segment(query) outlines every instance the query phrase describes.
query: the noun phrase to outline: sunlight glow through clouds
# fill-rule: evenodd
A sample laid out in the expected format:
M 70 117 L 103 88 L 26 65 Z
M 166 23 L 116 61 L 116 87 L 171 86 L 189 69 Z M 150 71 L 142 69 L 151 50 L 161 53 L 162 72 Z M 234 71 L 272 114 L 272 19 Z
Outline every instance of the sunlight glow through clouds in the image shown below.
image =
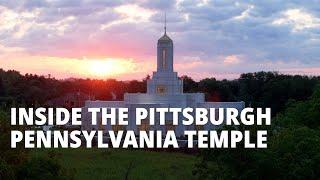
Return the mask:
M 85 60 L 85 61 L 87 65 L 86 67 L 89 67 L 88 72 L 90 74 L 97 77 L 98 78 L 114 76 L 116 76 L 128 73 L 129 72 L 133 72 L 137 70 L 136 64 L 132 60 L 116 59 L 118 60 L 110 59 L 105 59 L 103 60 Z
M 35 9 L 31 11 L 28 11 L 16 12 L 7 8 L 0 6 L 0 34 L 2 30 L 3 32 L 8 31 L 13 32 L 13 37 L 16 38 L 20 38 L 24 35 L 26 31 L 34 25 L 34 21 L 40 13 L 40 9 Z
M 113 58 L 89 59 L 83 58 L 84 59 L 66 58 L 54 57 L 32 56 L 23 56 L 23 55 L 15 59 L 11 59 L 11 57 L 5 57 L 10 59 L 10 61 L 6 60 L 0 57 L 0 61 L 1 67 L 7 70 L 12 69 L 19 70 L 22 74 L 29 73 L 43 75 L 54 74 L 56 78 L 61 79 L 70 78 L 68 77 L 82 78 L 84 77 L 89 78 L 106 79 L 110 78 L 125 79 L 130 79 L 131 75 L 141 74 L 141 79 L 146 76 L 145 69 L 151 71 L 153 67 L 146 63 L 138 63 L 131 59 Z M 22 63 L 21 59 L 27 63 Z
M 1 43 L 0 46 L 0 53 L 15 53 L 24 51 L 24 49 L 19 47 L 9 47 L 3 46 Z
M 42 11 L 38 8 L 33 9 L 29 11 L 26 11 L 16 12 L 5 7 L 0 6 L 0 34 L 4 32 L 12 32 L 12 37 L 18 39 L 23 37 L 31 28 L 34 29 L 44 29 L 51 30 L 57 35 L 63 35 L 66 30 L 71 27 L 72 22 L 76 19 L 74 16 L 69 16 L 65 17 L 58 21 L 49 23 L 47 22 L 37 22 L 37 19 L 40 15 Z M 50 36 L 50 34 L 47 35 Z
M 119 14 L 123 16 L 123 19 L 117 20 L 110 23 L 104 24 L 101 26 L 101 30 L 107 29 L 108 28 L 114 25 L 120 24 L 131 23 L 138 23 L 147 22 L 151 16 L 155 14 L 155 12 L 148 9 L 146 9 L 134 4 L 130 4 L 128 5 L 123 5 L 115 8 L 114 11 Z
M 201 7 L 207 5 L 209 0 L 200 0 L 197 4 L 198 7 Z
M 320 19 L 316 17 L 311 14 L 300 9 L 289 9 L 283 13 L 283 17 L 275 20 L 271 23 L 277 25 L 290 24 L 293 26 L 293 30 L 296 31 L 302 30 L 306 28 L 313 28 L 320 27 Z
M 239 20 L 244 19 L 250 16 L 250 11 L 255 8 L 254 7 L 253 5 L 249 5 L 247 9 L 240 14 L 239 16 L 235 16 L 233 19 Z M 236 2 L 236 6 L 238 6 L 240 5 L 237 5 L 238 3 L 237 4 Z
M 229 55 L 231 56 L 226 56 L 223 61 L 225 65 L 226 64 L 228 65 L 231 64 L 236 64 L 240 63 L 240 60 L 238 56 L 234 55 Z
M 115 8 L 115 11 L 123 15 L 128 19 L 126 20 L 133 21 L 145 21 L 149 19 L 155 12 L 152 11 L 138 6 L 139 5 L 133 5 L 129 4 L 131 5 L 123 5 Z

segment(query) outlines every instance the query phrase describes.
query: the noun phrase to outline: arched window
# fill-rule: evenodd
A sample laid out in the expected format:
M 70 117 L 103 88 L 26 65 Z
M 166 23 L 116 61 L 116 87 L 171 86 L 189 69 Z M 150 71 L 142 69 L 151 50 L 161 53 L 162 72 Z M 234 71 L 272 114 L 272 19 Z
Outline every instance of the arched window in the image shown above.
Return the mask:
M 165 69 L 166 69 L 167 64 L 166 60 L 167 62 L 167 56 L 166 58 L 167 54 L 166 49 L 163 49 L 162 52 L 162 68 Z

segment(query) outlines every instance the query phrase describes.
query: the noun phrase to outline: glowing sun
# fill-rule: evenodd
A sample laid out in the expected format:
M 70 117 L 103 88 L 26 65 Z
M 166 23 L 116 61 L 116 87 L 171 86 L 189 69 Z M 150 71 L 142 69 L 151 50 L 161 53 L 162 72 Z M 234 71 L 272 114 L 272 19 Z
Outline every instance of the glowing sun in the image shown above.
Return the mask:
M 103 60 L 88 60 L 87 69 L 88 67 L 88 73 L 94 76 L 99 77 L 113 77 L 116 75 L 125 73 L 129 71 L 133 71 L 133 65 L 131 61 L 125 60 L 105 59 Z

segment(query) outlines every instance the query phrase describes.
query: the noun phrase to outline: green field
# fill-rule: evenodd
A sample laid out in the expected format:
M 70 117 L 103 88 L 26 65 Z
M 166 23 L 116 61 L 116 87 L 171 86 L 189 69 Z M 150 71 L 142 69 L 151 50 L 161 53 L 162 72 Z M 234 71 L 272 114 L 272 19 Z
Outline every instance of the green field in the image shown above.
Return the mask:
M 41 156 L 51 154 L 55 154 L 56 157 L 67 170 L 74 173 L 75 179 L 126 179 L 126 175 L 130 179 L 195 179 L 192 175 L 192 170 L 196 161 L 196 156 L 179 153 L 165 152 L 153 152 L 141 150 L 119 150 L 87 149 L 81 148 L 79 149 L 66 149 L 44 150 L 36 150 L 31 154 L 34 156 Z

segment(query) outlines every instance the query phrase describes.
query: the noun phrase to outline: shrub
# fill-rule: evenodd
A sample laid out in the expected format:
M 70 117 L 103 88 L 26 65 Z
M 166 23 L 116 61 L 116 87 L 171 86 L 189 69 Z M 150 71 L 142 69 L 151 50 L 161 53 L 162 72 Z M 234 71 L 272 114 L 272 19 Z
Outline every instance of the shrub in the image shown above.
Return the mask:
M 21 166 L 17 172 L 17 179 L 28 179 L 32 180 L 37 179 L 41 180 L 41 179 L 45 180 L 50 179 L 72 179 L 72 175 L 71 177 L 66 170 L 58 163 L 58 161 L 52 158 L 44 157 L 34 157 L 29 160 L 23 164 Z

